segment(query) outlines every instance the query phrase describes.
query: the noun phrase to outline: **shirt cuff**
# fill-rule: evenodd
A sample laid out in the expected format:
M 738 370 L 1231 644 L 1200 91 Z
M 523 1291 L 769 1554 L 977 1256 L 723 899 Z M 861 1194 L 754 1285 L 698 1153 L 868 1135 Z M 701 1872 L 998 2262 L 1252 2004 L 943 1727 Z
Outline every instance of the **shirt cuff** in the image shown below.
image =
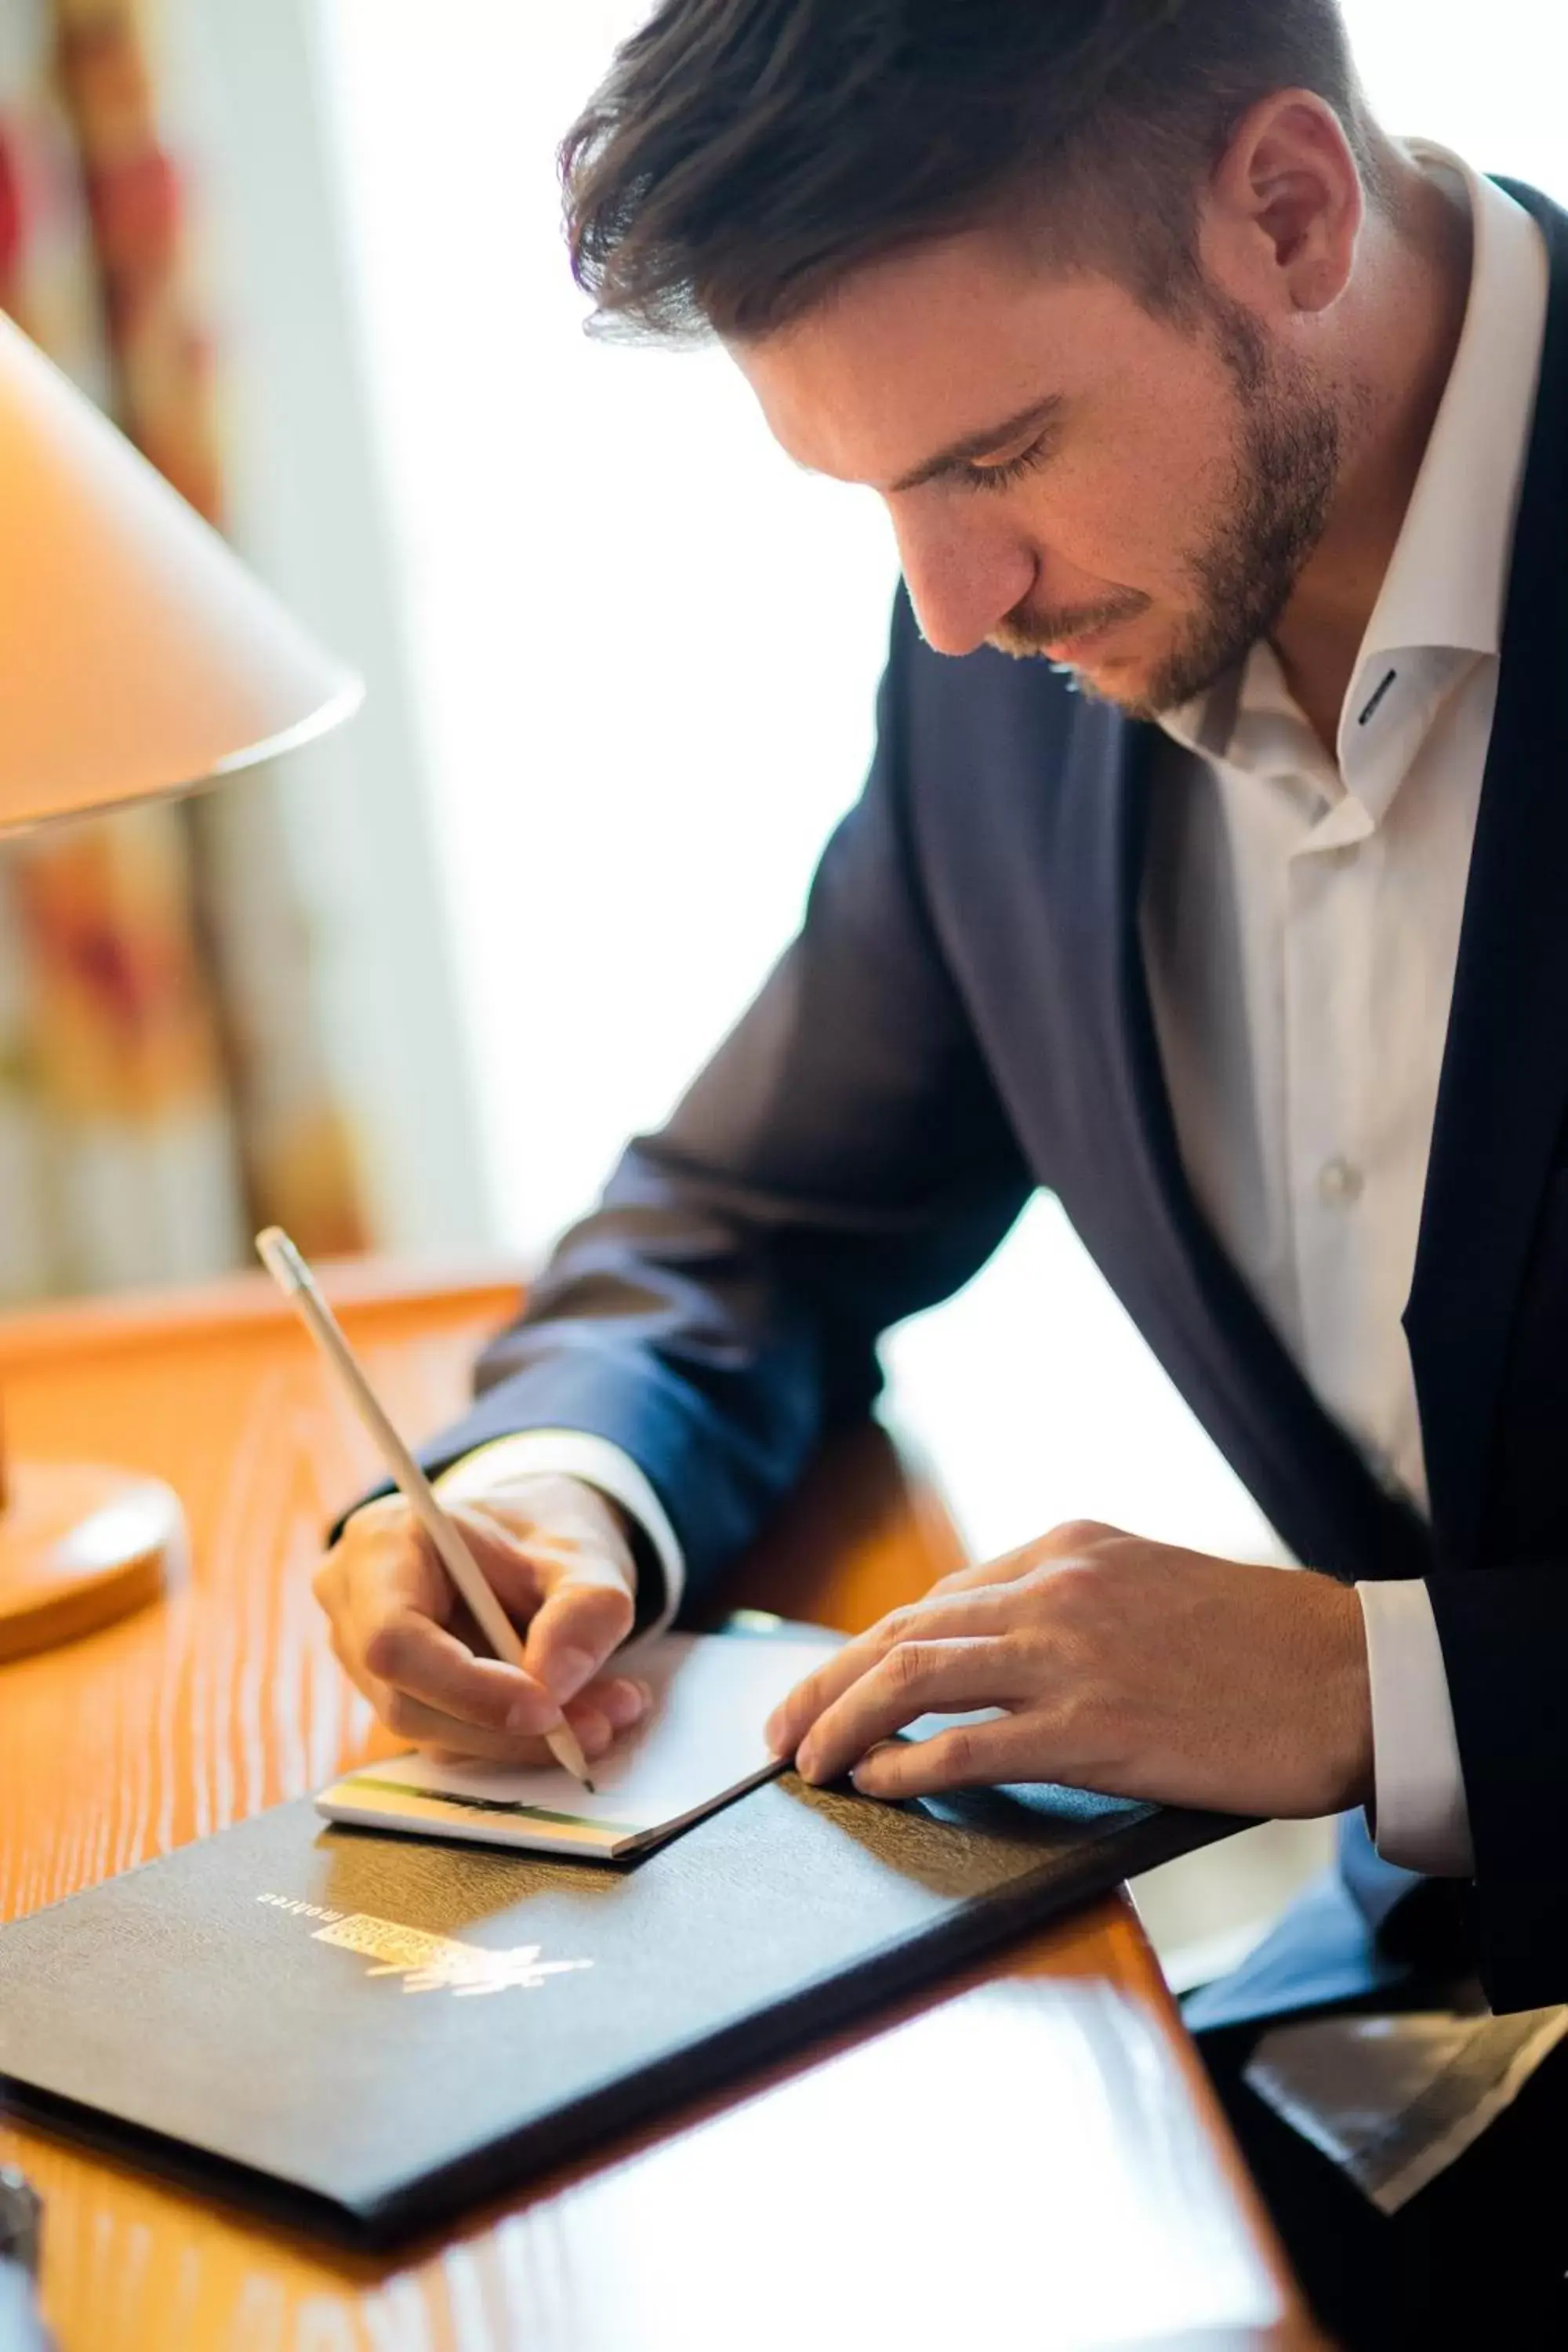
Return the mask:
M 685 1566 L 683 1549 L 658 1496 L 640 1466 L 618 1446 L 592 1433 L 561 1429 L 537 1429 L 500 1438 L 474 1450 L 448 1467 L 435 1483 L 444 1499 L 473 1498 L 500 1481 L 542 1475 L 567 1475 L 595 1488 L 619 1505 L 637 1525 L 662 1574 L 663 1596 L 654 1618 L 638 1628 L 633 1648 L 666 1630 L 676 1616 L 685 1590 Z
M 1465 1789 L 1444 1659 L 1426 1585 L 1419 1580 L 1390 1580 L 1358 1583 L 1367 1648 L 1373 1723 L 1377 1850 L 1384 1859 L 1414 1871 L 1439 1876 L 1468 1877 L 1474 1868 Z

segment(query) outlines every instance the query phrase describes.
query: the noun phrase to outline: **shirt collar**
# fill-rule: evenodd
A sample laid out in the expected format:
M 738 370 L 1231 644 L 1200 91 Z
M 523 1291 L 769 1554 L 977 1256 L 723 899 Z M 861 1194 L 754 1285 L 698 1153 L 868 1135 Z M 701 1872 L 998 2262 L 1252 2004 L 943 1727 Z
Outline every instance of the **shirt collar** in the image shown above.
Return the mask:
M 1393 558 L 1363 645 L 1362 663 L 1387 651 L 1440 648 L 1494 655 L 1500 651 L 1518 499 L 1534 407 L 1548 296 L 1548 265 L 1544 241 L 1534 221 L 1510 196 L 1444 148 L 1412 142 L 1410 152 L 1430 174 L 1458 183 L 1468 200 L 1474 239 L 1470 292 L 1458 350 Z
M 1339 736 L 1340 771 L 1354 765 L 1363 740 L 1385 706 L 1366 714 L 1396 652 L 1424 656 L 1495 655 L 1500 651 L 1517 509 L 1534 406 L 1548 297 L 1546 246 L 1534 221 L 1504 191 L 1435 143 L 1411 142 L 1408 150 L 1427 172 L 1463 189 L 1474 225 L 1471 285 L 1458 345 L 1403 525 L 1345 698 Z M 1288 692 L 1271 648 L 1259 645 L 1236 677 L 1161 718 L 1165 730 L 1190 750 L 1264 771 L 1283 766 L 1290 719 L 1317 751 L 1316 766 L 1331 767 Z M 1424 659 L 1429 701 L 1435 678 L 1460 665 Z M 1394 698 L 1385 716 L 1392 726 L 1407 717 Z

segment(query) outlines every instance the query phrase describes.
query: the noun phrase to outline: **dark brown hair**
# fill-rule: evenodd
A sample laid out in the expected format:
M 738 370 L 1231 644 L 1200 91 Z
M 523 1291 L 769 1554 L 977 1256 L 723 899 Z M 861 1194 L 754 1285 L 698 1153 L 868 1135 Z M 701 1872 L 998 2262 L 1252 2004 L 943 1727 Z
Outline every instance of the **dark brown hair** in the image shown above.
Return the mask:
M 1065 258 L 1108 257 L 1155 309 L 1180 310 L 1196 289 L 1195 226 L 1200 186 L 1247 107 L 1277 89 L 1308 88 L 1335 109 L 1375 194 L 1381 148 L 1355 79 L 1336 0 L 668 0 L 626 43 L 561 150 L 568 237 L 574 276 L 596 301 L 598 325 L 671 340 L 761 337 L 809 309 L 855 268 L 942 235 L 1008 216 L 1039 223 L 1048 248 Z

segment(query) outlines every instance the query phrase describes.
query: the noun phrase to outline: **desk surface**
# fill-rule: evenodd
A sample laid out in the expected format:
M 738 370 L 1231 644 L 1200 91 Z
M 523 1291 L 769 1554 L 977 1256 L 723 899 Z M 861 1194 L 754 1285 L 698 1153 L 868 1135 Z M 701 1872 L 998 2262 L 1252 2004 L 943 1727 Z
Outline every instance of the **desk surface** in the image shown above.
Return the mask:
M 1182 2339 L 1276 2347 L 1313 2343 L 1130 1905 L 1117 1899 L 576 2168 L 390 2262 L 335 2255 L 35 2136 L 0 2127 L 0 2158 L 22 2162 L 47 2200 L 46 2311 L 71 2352 L 697 2352 L 990 2340 L 1062 2349 Z M 367 1709 L 334 1667 L 309 1586 L 321 1528 L 375 1467 L 301 1334 L 261 1276 L 153 1307 L 68 1308 L 0 1319 L 0 1392 L 16 1459 L 108 1458 L 167 1478 L 183 1496 L 193 1537 L 191 1571 L 162 1604 L 69 1648 L 0 1668 L 0 1917 L 18 1915 L 321 1783 L 374 1738 Z M 956 1563 L 957 1539 L 936 1495 L 870 1430 L 840 1447 L 726 1596 L 856 1629 Z M 479 1339 L 510 1312 L 513 1292 L 494 1280 L 417 1291 L 357 1271 L 332 1285 L 350 1331 L 403 1425 L 430 1427 L 452 1412 Z

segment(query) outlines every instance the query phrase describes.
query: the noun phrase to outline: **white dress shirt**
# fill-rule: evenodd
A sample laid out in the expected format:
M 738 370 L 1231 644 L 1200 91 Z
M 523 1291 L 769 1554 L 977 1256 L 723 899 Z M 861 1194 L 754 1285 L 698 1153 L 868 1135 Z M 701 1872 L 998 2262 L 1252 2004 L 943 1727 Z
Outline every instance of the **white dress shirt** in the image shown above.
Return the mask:
M 1357 659 L 1331 758 L 1293 701 L 1270 647 L 1256 647 L 1239 677 L 1163 722 L 1179 745 L 1160 782 L 1143 925 L 1154 1012 L 1184 1162 L 1201 1206 L 1321 1402 L 1352 1438 L 1380 1481 L 1426 1512 L 1428 1496 L 1414 1381 L 1401 1318 L 1410 1289 L 1470 857 L 1492 723 L 1517 504 L 1533 411 L 1547 302 L 1545 242 L 1525 211 L 1440 149 L 1416 148 L 1421 162 L 1468 198 L 1474 230 L 1473 278 L 1461 340 L 1397 545 Z M 1424 1583 L 1362 1584 L 1372 1692 L 1379 1850 L 1412 1868 L 1465 1875 L 1471 1863 L 1463 1785 L 1441 1653 Z
M 1545 244 L 1527 213 L 1443 149 L 1412 151 L 1470 205 L 1474 226 L 1473 282 L 1458 351 L 1395 551 L 1360 653 L 1331 759 L 1290 697 L 1274 653 L 1260 645 L 1237 677 L 1164 721 L 1173 750 L 1159 791 L 1142 926 L 1156 1022 L 1184 1163 L 1201 1206 L 1322 1405 L 1345 1428 L 1380 1479 L 1426 1510 L 1426 1476 L 1411 1368 L 1400 1319 L 1412 1273 L 1468 871 L 1496 697 L 1501 619 L 1547 306 Z M 1424 1583 L 1361 1585 L 1371 1675 L 1379 1849 L 1414 1868 L 1464 1875 L 1471 1864 L 1462 1780 L 1439 1643 Z M 447 1493 L 541 1470 L 571 1472 L 608 1493 L 642 1523 L 665 1571 L 663 1625 L 678 1607 L 684 1574 L 679 1541 L 644 1473 L 614 1445 L 581 1433 L 536 1431 L 479 1449 L 445 1475 Z

